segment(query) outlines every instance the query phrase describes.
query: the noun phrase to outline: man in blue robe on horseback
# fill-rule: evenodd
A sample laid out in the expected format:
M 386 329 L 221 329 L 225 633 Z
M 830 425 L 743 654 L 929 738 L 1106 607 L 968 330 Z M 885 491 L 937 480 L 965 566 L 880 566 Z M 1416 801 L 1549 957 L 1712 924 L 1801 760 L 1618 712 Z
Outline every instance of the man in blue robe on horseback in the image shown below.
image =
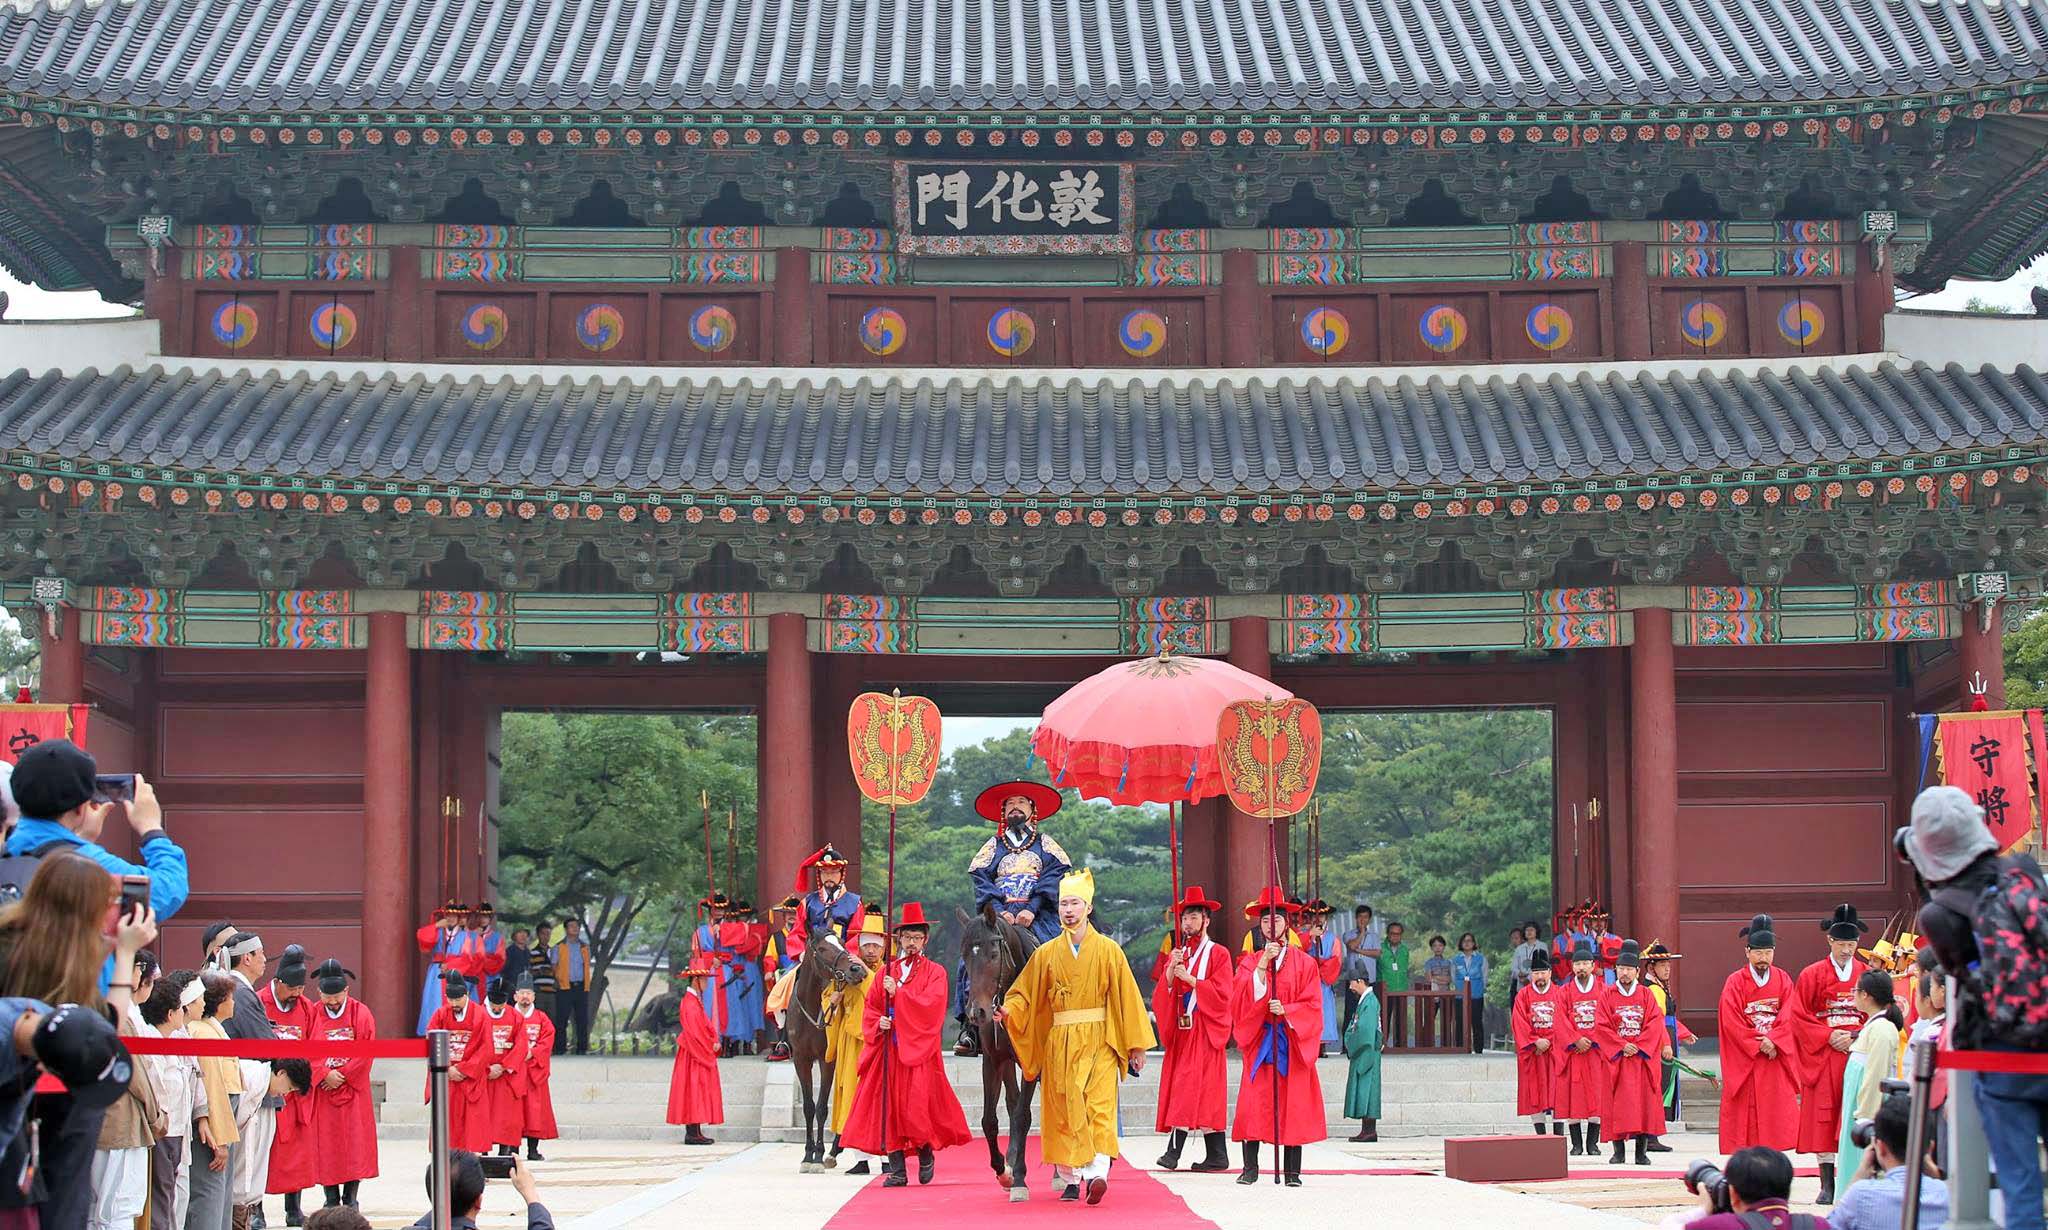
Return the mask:
M 858 929 L 863 911 L 862 897 L 847 886 L 848 860 L 840 854 L 832 844 L 828 843 L 799 864 L 795 891 L 802 893 L 802 931 L 806 937 L 818 930 L 828 928 L 848 943 Z
M 970 864 L 976 912 L 992 905 L 999 917 L 1030 932 L 1042 943 L 1060 932 L 1057 910 L 1059 881 L 1071 868 L 1071 861 L 1056 841 L 1039 830 L 1039 824 L 1060 810 L 1060 791 L 1037 782 L 1011 781 L 988 787 L 976 798 L 976 813 L 999 825 L 998 833 L 984 844 Z M 961 1028 L 954 1054 L 967 1056 L 979 1054 L 979 1031 L 967 1026 L 967 981 L 963 964 L 956 970 L 954 1011 Z

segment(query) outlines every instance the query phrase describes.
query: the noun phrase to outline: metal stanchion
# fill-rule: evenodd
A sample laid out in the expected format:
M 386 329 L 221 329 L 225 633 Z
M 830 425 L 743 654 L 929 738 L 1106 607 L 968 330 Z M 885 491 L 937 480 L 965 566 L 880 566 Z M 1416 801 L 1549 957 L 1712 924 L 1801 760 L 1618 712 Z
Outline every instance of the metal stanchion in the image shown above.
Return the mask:
M 449 1115 L 451 1050 L 449 1032 L 434 1029 L 427 1034 L 430 1093 L 430 1170 L 432 1230 L 451 1230 L 450 1124 Z
M 1949 1163 L 1947 1168 L 1950 1203 L 1949 1227 L 1953 1230 L 1997 1230 L 1999 1223 L 1991 1216 L 1991 1184 L 1989 1148 L 1975 1102 L 1974 1085 L 1980 1074 L 1962 1069 L 1951 1070 L 1945 1107 L 1949 1118 Z
M 1918 1230 L 1924 1162 L 1929 1150 L 1929 1126 L 1937 1048 L 1936 1039 L 1926 1038 L 1912 1046 L 1914 1064 L 1911 1094 L 1911 1106 L 1905 1163 L 1904 1190 L 1901 1230 Z

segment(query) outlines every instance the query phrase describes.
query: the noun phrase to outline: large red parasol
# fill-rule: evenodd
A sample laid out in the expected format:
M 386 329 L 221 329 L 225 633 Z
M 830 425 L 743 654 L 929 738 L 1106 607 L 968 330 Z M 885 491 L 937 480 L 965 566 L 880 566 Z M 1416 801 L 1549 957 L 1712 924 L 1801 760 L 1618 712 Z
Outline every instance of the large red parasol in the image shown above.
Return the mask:
M 1119 804 L 1194 802 L 1226 793 L 1217 756 L 1217 723 L 1227 705 L 1240 700 L 1287 700 L 1293 693 L 1221 660 L 1166 654 L 1116 664 L 1075 685 L 1046 707 L 1032 738 L 1032 752 L 1046 763 L 1053 785 Z

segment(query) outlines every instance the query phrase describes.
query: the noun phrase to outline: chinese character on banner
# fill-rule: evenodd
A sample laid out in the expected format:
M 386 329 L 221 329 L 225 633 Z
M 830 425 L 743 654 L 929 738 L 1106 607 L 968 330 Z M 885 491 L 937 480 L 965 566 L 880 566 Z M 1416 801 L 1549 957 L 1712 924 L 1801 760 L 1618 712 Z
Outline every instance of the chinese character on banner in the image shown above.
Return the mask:
M 23 704 L 0 704 L 0 760 L 12 765 L 24 750 L 45 739 L 66 738 L 85 748 L 88 705 L 76 705 L 27 703 Z
M 2024 713 L 2018 711 L 1941 714 L 1935 742 L 1936 763 L 1941 781 L 1967 791 L 1983 809 L 1986 822 L 1999 841 L 2001 850 L 2008 850 L 2024 842 L 2034 828 L 2033 776 L 2029 767 L 2030 738 Z

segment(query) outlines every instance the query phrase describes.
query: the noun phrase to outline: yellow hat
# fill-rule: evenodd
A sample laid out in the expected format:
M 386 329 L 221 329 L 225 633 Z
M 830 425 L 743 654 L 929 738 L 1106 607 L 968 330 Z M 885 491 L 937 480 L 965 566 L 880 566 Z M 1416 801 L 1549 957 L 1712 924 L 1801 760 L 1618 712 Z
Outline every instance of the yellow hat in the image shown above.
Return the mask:
M 883 918 L 880 914 L 867 914 L 863 919 L 859 934 L 862 939 L 869 936 L 874 936 L 879 941 L 886 942 L 887 934 Z
M 1095 886 L 1092 870 L 1084 868 L 1070 871 L 1060 880 L 1058 896 L 1062 900 L 1071 897 L 1082 899 L 1092 907 L 1095 894 Z

